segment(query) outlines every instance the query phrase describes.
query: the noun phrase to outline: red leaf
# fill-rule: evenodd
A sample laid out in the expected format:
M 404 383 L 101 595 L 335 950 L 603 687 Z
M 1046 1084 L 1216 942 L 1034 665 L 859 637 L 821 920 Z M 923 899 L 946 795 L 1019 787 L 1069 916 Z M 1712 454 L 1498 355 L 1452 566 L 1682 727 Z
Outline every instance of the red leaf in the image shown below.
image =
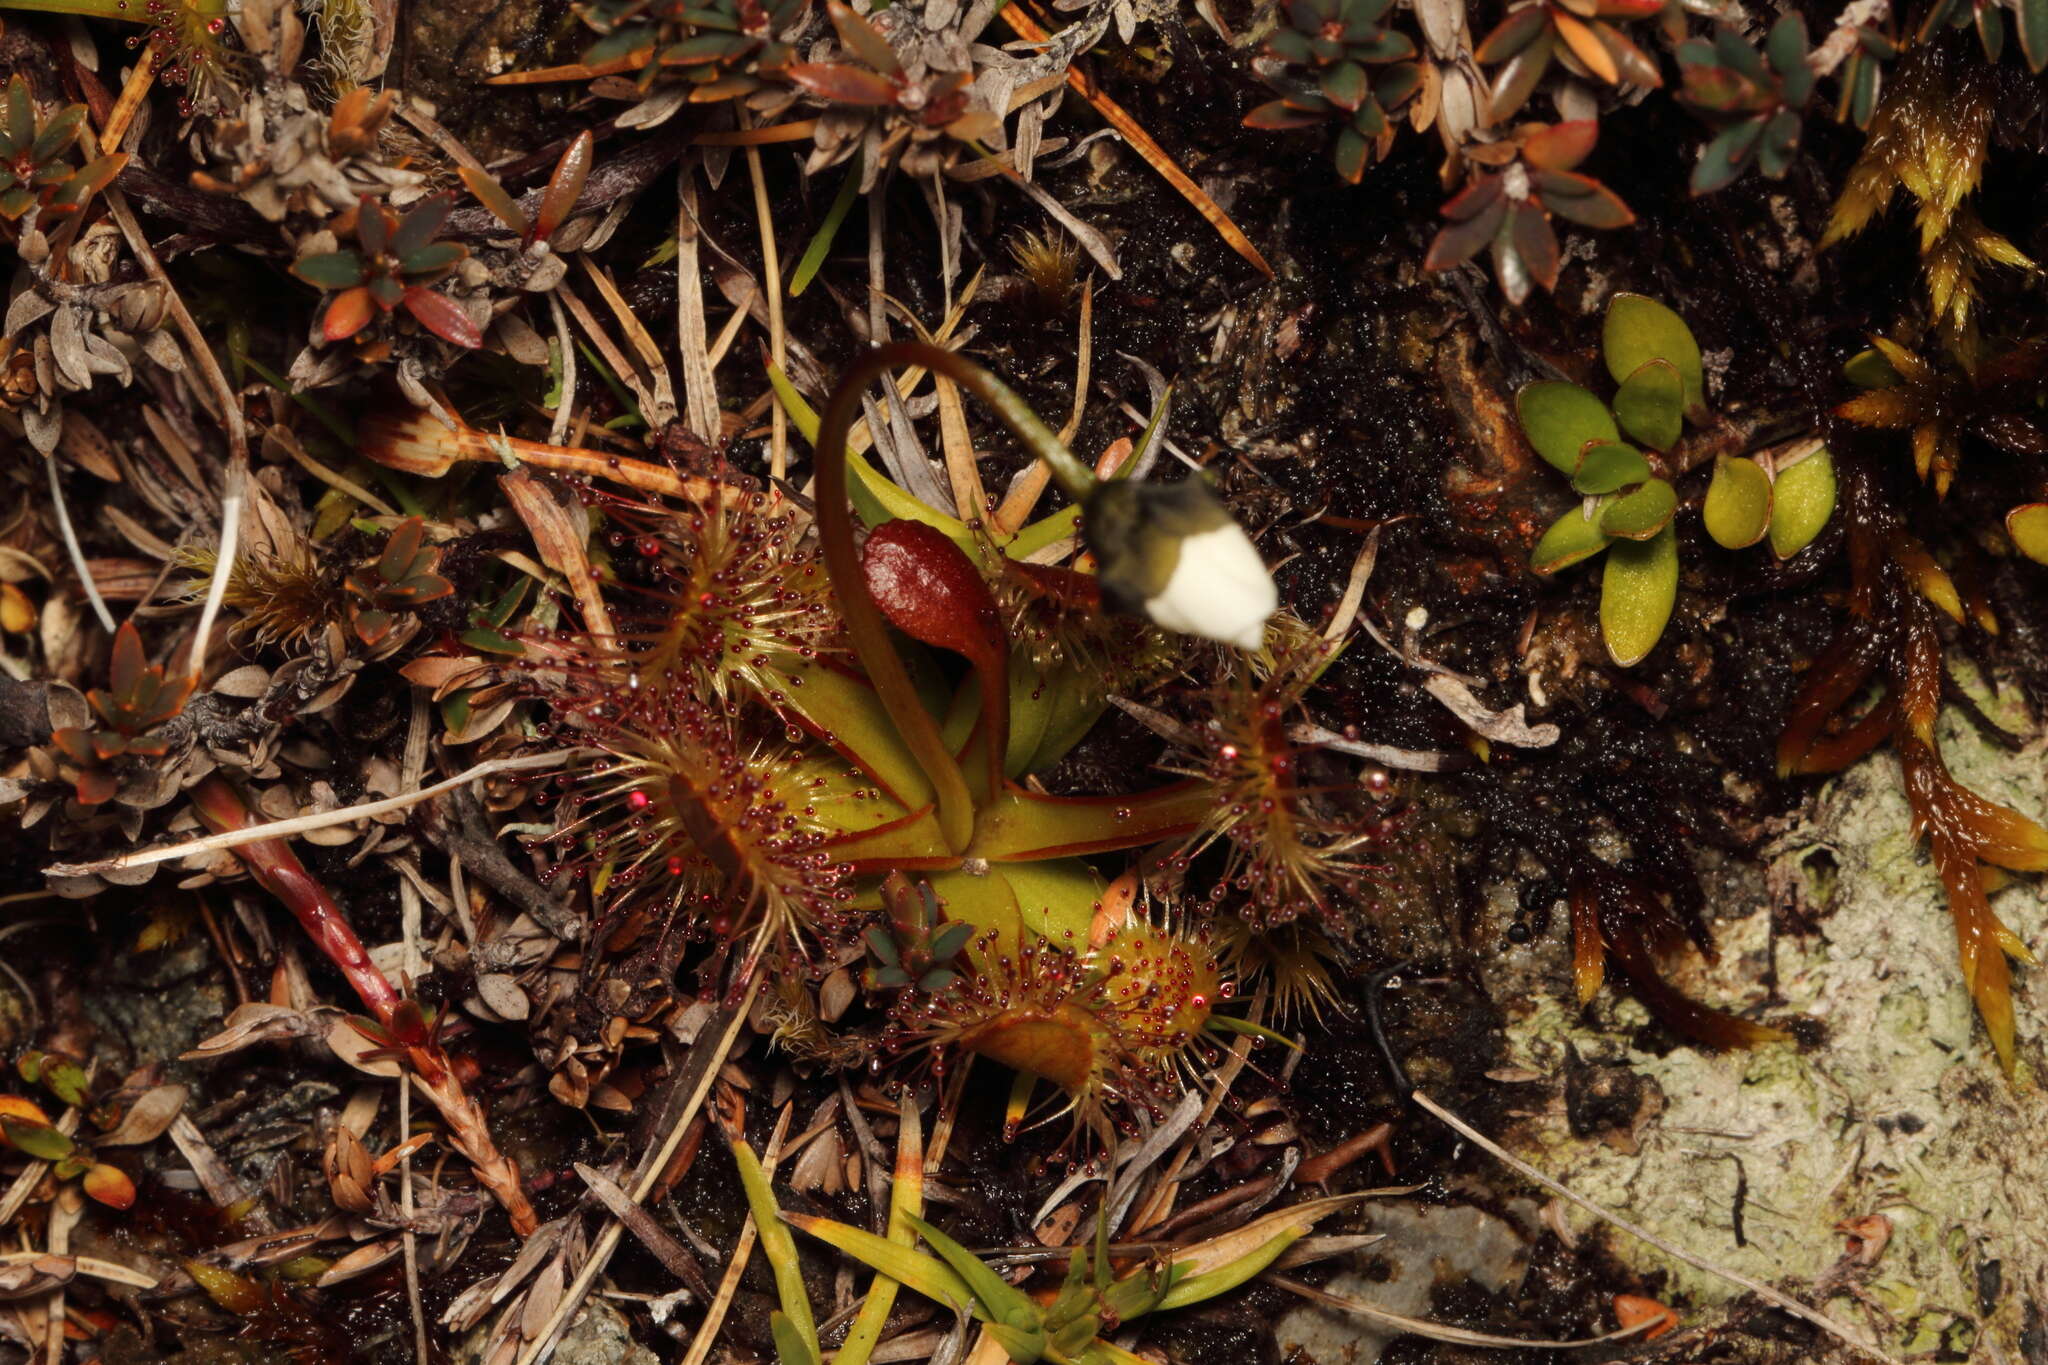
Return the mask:
M 407 291 L 403 298 L 404 307 L 431 333 L 452 344 L 472 349 L 481 346 L 482 335 L 467 314 L 446 296 L 424 287 L 415 287 Z
M 822 98 L 840 103 L 869 106 L 890 106 L 897 102 L 899 91 L 897 86 L 882 76 L 850 66 L 819 63 L 792 63 L 783 70 L 787 78 L 801 88 Z
M 1485 175 L 1475 180 L 1461 192 L 1443 205 L 1440 212 L 1454 222 L 1467 222 L 1480 216 L 1500 201 L 1504 188 L 1503 178 L 1498 175 Z
M 1589 119 L 1566 122 L 1539 128 L 1522 139 L 1523 157 L 1530 165 L 1546 170 L 1565 171 L 1578 164 L 1592 151 L 1598 136 L 1598 121 Z
M 536 240 L 546 240 L 569 215 L 580 197 L 594 159 L 594 137 L 587 128 L 563 151 L 542 197 L 532 230 Z
M 322 334 L 326 341 L 339 341 L 355 335 L 372 319 L 375 309 L 367 286 L 357 286 L 335 295 L 323 313 Z

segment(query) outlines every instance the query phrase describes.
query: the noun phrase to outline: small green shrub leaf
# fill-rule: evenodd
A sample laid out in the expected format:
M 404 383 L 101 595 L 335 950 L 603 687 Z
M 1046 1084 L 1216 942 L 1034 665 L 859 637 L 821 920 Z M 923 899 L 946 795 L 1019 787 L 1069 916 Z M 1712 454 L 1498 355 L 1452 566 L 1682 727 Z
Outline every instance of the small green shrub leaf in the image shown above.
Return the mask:
M 1651 471 L 1647 459 L 1635 447 L 1619 442 L 1591 442 L 1581 452 L 1571 486 L 1582 495 L 1595 496 L 1611 493 L 1641 482 L 1650 476 Z
M 1773 552 L 1781 559 L 1787 559 L 1803 550 L 1826 526 L 1836 505 L 1837 483 L 1830 453 L 1823 447 L 1795 463 L 1776 472 L 1769 532 Z
M 1676 492 L 1668 481 L 1652 478 L 1634 490 L 1617 498 L 1600 516 L 1600 529 L 1608 535 L 1638 541 L 1648 540 L 1668 527 L 1676 508 Z
M 1530 443 L 1547 462 L 1569 477 L 1576 472 L 1581 450 L 1590 442 L 1619 440 L 1619 432 L 1605 404 L 1587 390 L 1565 381 L 1542 381 L 1523 386 L 1516 395 L 1517 413 Z
M 1676 532 L 1668 525 L 1651 539 L 1639 542 L 1619 541 L 1611 548 L 1604 572 L 1600 616 L 1603 641 L 1614 664 L 1626 668 L 1640 662 L 1656 645 L 1668 623 L 1675 601 L 1679 572 Z
M 1539 541 L 1531 555 L 1531 570 L 1540 575 L 1549 575 L 1594 556 L 1606 549 L 1612 538 L 1600 530 L 1598 512 L 1588 518 L 1583 507 L 1575 506 L 1552 524 Z
M 1603 330 L 1603 352 L 1610 373 L 1618 385 L 1651 360 L 1664 360 L 1677 370 L 1683 385 L 1684 411 L 1697 423 L 1705 416 L 1703 373 L 1700 346 L 1680 315 L 1662 303 L 1639 294 L 1619 293 L 1610 304 Z
M 2016 548 L 2027 557 L 2039 563 L 2048 564 L 2048 502 L 2036 502 L 2015 507 L 2006 517 L 2006 529 Z
M 1755 544 L 1770 527 L 1773 498 L 1771 480 L 1759 464 L 1744 457 L 1723 457 L 1717 460 L 1714 475 L 1705 498 L 1703 517 L 1706 530 L 1716 543 L 1726 548 L 1736 549 Z
M 1634 439 L 1660 452 L 1671 450 L 1681 436 L 1685 398 L 1683 380 L 1675 366 L 1666 360 L 1658 359 L 1644 363 L 1623 380 L 1613 402 L 1614 415 L 1621 429 Z
M 76 1146 L 69 1137 L 53 1126 L 41 1124 L 9 1114 L 0 1117 L 0 1129 L 4 1129 L 6 1138 L 13 1146 L 30 1156 L 47 1161 L 59 1161 L 70 1155 Z

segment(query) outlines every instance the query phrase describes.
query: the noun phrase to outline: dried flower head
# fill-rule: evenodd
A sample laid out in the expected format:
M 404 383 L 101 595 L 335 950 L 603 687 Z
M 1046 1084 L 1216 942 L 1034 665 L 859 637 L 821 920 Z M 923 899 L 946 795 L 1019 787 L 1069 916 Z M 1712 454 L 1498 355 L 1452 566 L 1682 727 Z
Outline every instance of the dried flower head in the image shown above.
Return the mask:
M 1097 946 L 1080 948 L 1039 939 L 1019 946 L 1015 936 L 984 931 L 966 951 L 955 983 L 935 995 L 905 994 L 894 1011 L 890 1047 L 932 1050 L 934 1070 L 942 1071 L 952 1050 L 973 1052 L 1058 1086 L 1067 1102 L 1048 1119 L 1072 1112 L 1076 1127 L 1108 1141 L 1134 1126 L 1133 1110 L 1160 1111 L 1161 1098 L 1207 1027 L 1214 1007 L 1234 994 L 1205 932 L 1185 934 L 1137 921 L 1107 932 Z

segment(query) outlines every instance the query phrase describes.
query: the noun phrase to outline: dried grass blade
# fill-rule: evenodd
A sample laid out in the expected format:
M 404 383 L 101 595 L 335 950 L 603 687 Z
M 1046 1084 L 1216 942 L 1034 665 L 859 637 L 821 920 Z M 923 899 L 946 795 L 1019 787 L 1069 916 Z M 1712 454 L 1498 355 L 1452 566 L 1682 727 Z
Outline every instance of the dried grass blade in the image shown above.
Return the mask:
M 677 225 L 677 265 L 679 332 L 685 399 L 685 420 L 691 431 L 708 444 L 717 445 L 722 433 L 714 369 L 708 352 L 697 217 L 697 191 L 692 165 L 687 161 L 679 168 L 680 198 Z
M 599 63 L 572 63 L 520 72 L 511 72 L 485 79 L 484 85 L 513 86 L 589 80 L 601 76 L 621 74 L 642 69 L 652 60 L 654 50 L 651 46 Z
M 583 517 L 570 514 L 527 470 L 521 469 L 500 477 L 498 482 L 531 536 L 543 563 L 565 576 L 581 611 L 587 632 L 605 640 L 617 634 L 585 551 Z
M 653 386 L 654 407 L 660 411 L 649 410 L 643 399 L 643 413 L 654 426 L 664 424 L 676 411 L 672 384 L 658 345 L 606 272 L 596 265 L 586 253 L 576 257 L 618 320 L 627 339 L 631 343 Z M 570 295 L 571 307 L 575 306 L 574 296 Z
M 1077 67 L 1070 67 L 1067 73 L 1067 84 L 1082 96 L 1133 145 L 1143 158 L 1206 219 L 1238 254 L 1270 280 L 1276 275 L 1271 265 L 1215 201 L 1181 169 L 1177 162 L 1147 134 L 1131 115 L 1100 89 Z M 1014 31 L 1027 41 L 1042 43 L 1049 41 L 1049 34 L 1017 5 L 1006 5 L 997 12 Z
M 779 252 L 760 153 L 756 145 L 746 144 L 745 152 L 752 188 L 763 261 L 762 273 L 769 317 L 771 363 L 779 370 L 787 367 L 787 340 L 783 315 L 783 289 Z M 786 477 L 788 447 L 787 416 L 780 405 L 771 405 L 771 477 L 778 483 Z
M 1267 1275 L 1266 1281 L 1325 1307 L 1374 1319 L 1399 1328 L 1404 1332 L 1442 1342 L 1472 1346 L 1511 1349 L 1573 1349 L 1635 1339 L 1655 1324 L 1655 1320 L 1596 1337 L 1572 1340 L 1528 1340 L 1477 1332 L 1393 1313 L 1353 1298 L 1328 1293 L 1279 1276 Z
M 748 129 L 713 131 L 697 134 L 692 140 L 694 145 L 710 147 L 752 147 L 808 140 L 816 129 L 816 120 L 806 119 Z

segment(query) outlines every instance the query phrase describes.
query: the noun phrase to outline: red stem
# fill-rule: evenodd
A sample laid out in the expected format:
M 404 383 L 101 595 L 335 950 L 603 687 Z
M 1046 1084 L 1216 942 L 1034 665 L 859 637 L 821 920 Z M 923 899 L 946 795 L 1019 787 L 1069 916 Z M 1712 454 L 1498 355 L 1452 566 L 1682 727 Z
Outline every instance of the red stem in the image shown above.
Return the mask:
M 341 970 L 378 1023 L 389 1028 L 402 997 L 374 964 L 340 907 L 303 865 L 284 838 L 268 838 L 240 845 L 232 849 L 255 880 L 289 908 L 318 948 Z M 255 823 L 240 794 L 220 776 L 208 776 L 190 793 L 202 822 L 215 832 L 240 831 Z

